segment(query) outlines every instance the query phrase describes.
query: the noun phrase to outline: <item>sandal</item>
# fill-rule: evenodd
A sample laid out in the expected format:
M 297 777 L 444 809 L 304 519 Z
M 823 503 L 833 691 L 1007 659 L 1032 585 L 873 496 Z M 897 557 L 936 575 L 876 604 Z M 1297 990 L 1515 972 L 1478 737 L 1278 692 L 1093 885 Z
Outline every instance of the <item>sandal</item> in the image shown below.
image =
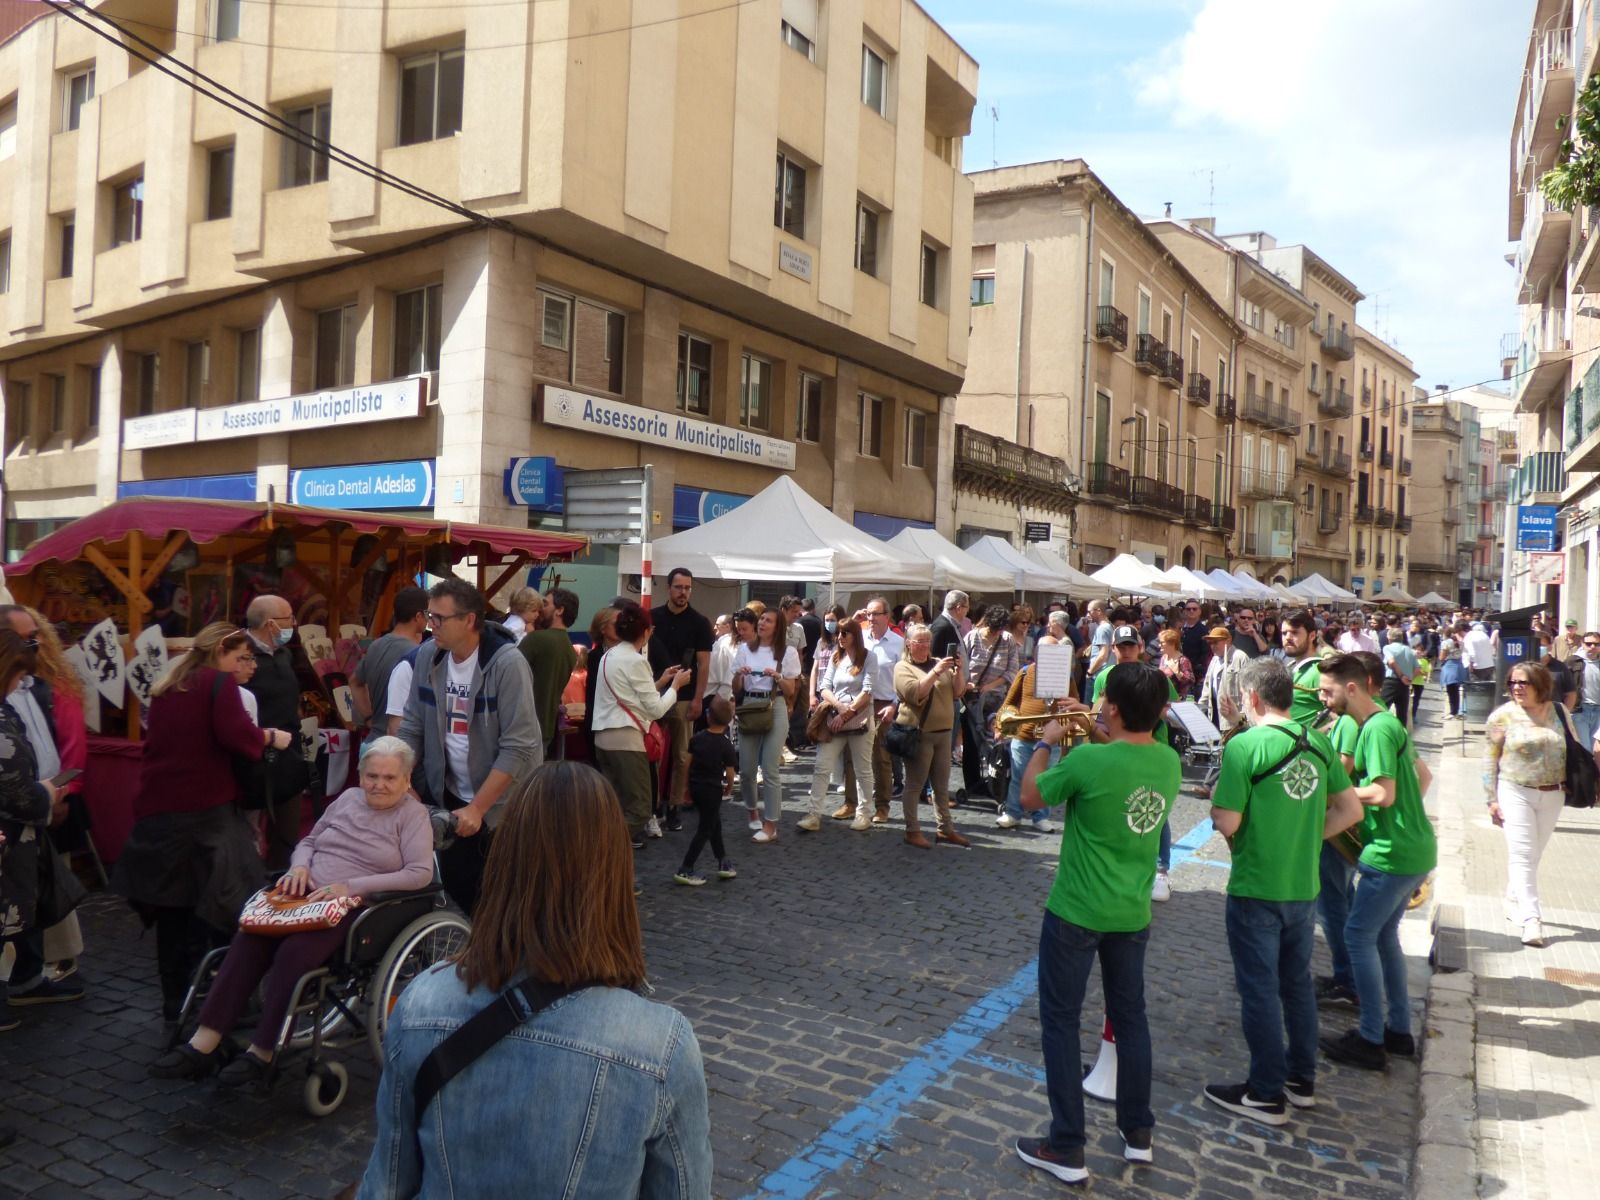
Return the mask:
M 227 1059 L 220 1046 L 208 1054 L 203 1054 L 186 1043 L 163 1055 L 149 1065 L 146 1072 L 152 1077 L 164 1079 L 201 1080 L 215 1074 Z
M 754 834 L 752 839 L 754 842 L 766 844 L 775 842 L 779 838 L 776 833 L 768 833 L 764 828 L 759 830 Z

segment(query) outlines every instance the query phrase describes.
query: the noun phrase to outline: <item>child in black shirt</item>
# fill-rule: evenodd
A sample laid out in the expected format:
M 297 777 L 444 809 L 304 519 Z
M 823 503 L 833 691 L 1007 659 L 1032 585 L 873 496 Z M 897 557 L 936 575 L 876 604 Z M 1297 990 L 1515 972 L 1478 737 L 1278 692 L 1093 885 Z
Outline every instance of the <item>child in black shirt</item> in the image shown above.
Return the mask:
M 725 797 L 731 796 L 738 758 L 737 752 L 726 733 L 733 716 L 732 702 L 718 695 L 706 703 L 707 727 L 693 736 L 689 745 L 688 794 L 698 814 L 698 825 L 680 869 L 673 877 L 676 883 L 688 886 L 702 886 L 706 881 L 705 876 L 694 871 L 695 863 L 703 847 L 709 842 L 718 865 L 718 878 L 733 879 L 737 873 L 731 860 L 726 858 L 721 825 L 721 807 Z

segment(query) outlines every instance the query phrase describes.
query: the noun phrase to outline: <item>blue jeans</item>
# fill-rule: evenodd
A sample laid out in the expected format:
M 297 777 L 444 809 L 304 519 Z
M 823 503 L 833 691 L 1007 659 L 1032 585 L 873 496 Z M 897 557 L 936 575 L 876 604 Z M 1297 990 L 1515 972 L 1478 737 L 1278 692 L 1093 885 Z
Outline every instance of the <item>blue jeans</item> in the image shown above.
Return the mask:
M 1581 744 L 1592 747 L 1597 727 L 1600 723 L 1600 706 L 1585 704 L 1571 714 L 1574 726 Z
M 1157 863 L 1158 871 L 1165 872 L 1170 869 L 1172 840 L 1169 821 L 1164 820 L 1160 831 Z
M 1277 902 L 1229 895 L 1226 904 L 1226 928 L 1241 1005 L 1241 1020 L 1251 1059 L 1248 1084 L 1253 1095 L 1262 1098 L 1279 1098 L 1289 1077 L 1310 1082 L 1315 1074 L 1318 1020 L 1311 970 L 1315 901 Z
M 1359 1033 L 1366 1041 L 1382 1044 L 1386 1028 L 1402 1034 L 1410 1033 L 1406 960 L 1399 944 L 1398 927 L 1412 893 L 1427 875 L 1392 875 L 1361 863 L 1356 870 L 1358 878 L 1345 927 L 1344 938 L 1361 1007 Z
M 1008 789 L 1004 803 L 1004 812 L 1018 821 L 1031 820 L 1036 823 L 1046 819 L 1046 812 L 1042 810 L 1027 812 L 1021 806 L 1021 791 L 1023 779 L 1028 765 L 1040 743 L 1013 738 L 1010 742 L 1011 769 Z M 1049 754 L 1049 766 L 1054 766 L 1060 761 L 1061 747 L 1054 747 Z
M 1118 1127 L 1125 1131 L 1153 1128 L 1155 1119 L 1150 1107 L 1153 1054 L 1145 1006 L 1143 970 L 1150 929 L 1129 933 L 1101 933 L 1076 926 L 1046 911 L 1040 936 L 1039 991 L 1042 1043 L 1051 1113 L 1049 1145 L 1058 1152 L 1080 1149 L 1086 1144 L 1079 1031 L 1082 1004 L 1091 970 L 1098 955 L 1107 1012 L 1112 1025 L 1118 1057 L 1116 1077 L 1116 1111 Z
M 1355 987 L 1345 940 L 1345 926 L 1349 915 L 1350 897 L 1354 881 L 1354 868 L 1325 840 L 1319 855 L 1320 892 L 1316 903 L 1322 929 L 1331 954 L 1334 982 L 1349 988 Z

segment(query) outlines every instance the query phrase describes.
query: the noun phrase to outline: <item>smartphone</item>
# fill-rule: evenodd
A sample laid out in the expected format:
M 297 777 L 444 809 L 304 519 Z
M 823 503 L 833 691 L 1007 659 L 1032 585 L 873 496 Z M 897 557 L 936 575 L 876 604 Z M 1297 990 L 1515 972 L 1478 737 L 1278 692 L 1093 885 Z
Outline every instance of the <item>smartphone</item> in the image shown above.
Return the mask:
M 692 649 L 684 650 L 680 663 L 680 667 L 687 670 L 694 670 L 696 666 L 696 651 Z
M 82 769 L 73 768 L 63 771 L 50 780 L 52 787 L 59 789 L 79 778 L 83 773 Z

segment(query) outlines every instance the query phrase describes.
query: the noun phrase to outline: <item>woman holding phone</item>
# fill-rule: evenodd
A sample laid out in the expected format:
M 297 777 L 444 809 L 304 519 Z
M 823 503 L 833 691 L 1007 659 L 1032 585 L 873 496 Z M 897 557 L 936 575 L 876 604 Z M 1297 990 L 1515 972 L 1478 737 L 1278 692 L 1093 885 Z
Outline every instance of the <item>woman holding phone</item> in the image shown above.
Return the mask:
M 799 652 L 787 644 L 787 620 L 777 608 L 765 610 L 751 627 L 741 613 L 736 623 L 741 630 L 753 630 L 749 640 L 737 648 L 734 661 L 733 683 L 736 700 L 741 706 L 763 704 L 770 713 L 770 722 L 759 720 L 766 728 L 752 729 L 748 721 L 740 727 L 740 786 L 745 805 L 750 814 L 754 842 L 765 844 L 778 840 L 777 822 L 781 814 L 781 753 L 787 738 L 791 709 L 802 681 Z M 760 768 L 762 811 L 757 810 L 756 769 Z
M 954 715 L 953 679 L 960 669 L 955 657 L 932 658 L 932 634 L 926 625 L 915 624 L 906 629 L 904 654 L 893 675 L 899 706 L 896 724 L 921 728 L 921 737 L 916 755 L 906 759 L 906 776 L 902 799 L 906 843 L 920 849 L 930 849 L 934 846 L 919 830 L 918 807 L 924 784 L 931 781 L 937 818 L 936 840 L 965 848 L 970 842 L 954 828 L 948 794 Z

